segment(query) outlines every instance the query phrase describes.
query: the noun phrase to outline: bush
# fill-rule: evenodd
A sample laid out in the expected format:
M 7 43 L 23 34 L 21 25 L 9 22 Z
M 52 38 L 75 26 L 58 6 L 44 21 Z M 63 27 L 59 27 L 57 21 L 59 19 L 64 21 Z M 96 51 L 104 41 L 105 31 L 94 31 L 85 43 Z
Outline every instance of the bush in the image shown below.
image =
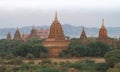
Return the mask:
M 5 66 L 1 67 L 0 68 L 0 72 L 6 72 L 6 70 Z
M 109 67 L 108 64 L 104 63 L 96 63 L 96 71 L 99 72 L 106 72 Z
M 80 63 L 95 63 L 95 61 L 90 59 L 87 59 L 80 61 Z
M 53 62 L 49 59 L 44 59 L 46 60 L 42 60 L 41 63 L 42 64 L 51 64 Z
M 95 70 L 96 66 L 96 65 L 95 61 L 87 59 L 85 60 L 79 61 L 74 63 L 68 64 L 69 69 L 70 68 L 74 68 L 81 71 L 82 72 L 96 72 L 96 68 Z
M 40 54 L 40 58 L 47 58 L 48 56 L 48 54 L 44 52 L 41 52 Z
M 34 64 L 34 61 L 29 61 L 28 64 Z
M 0 53 L 0 56 L 3 60 L 5 58 L 6 54 L 4 53 Z
M 53 68 L 44 68 L 39 71 L 41 72 L 62 72 L 60 70 Z
M 120 72 L 120 63 L 116 64 L 114 68 L 111 68 L 106 71 L 109 72 Z
M 120 49 L 116 49 L 118 50 L 114 50 L 109 52 L 105 54 L 105 59 L 108 64 L 112 67 L 114 67 L 114 65 L 120 62 Z
M 23 63 L 23 62 L 22 58 L 18 56 L 14 61 L 15 61 L 15 64 L 19 64 L 18 65 Z
M 5 56 L 5 60 L 6 58 L 7 60 L 10 59 L 14 59 L 15 58 L 13 54 L 9 54 Z
M 33 55 L 30 53 L 29 52 L 26 56 L 26 58 L 30 60 L 33 59 L 34 59 L 34 55 Z

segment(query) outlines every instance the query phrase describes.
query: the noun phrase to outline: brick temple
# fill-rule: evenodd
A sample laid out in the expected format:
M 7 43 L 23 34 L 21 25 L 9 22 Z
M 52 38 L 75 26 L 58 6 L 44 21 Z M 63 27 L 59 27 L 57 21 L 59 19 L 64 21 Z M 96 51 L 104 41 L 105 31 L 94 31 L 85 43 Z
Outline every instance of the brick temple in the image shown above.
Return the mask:
M 88 42 L 88 41 L 85 31 L 84 27 L 83 26 L 81 36 L 80 37 L 81 43 L 86 45 Z
M 69 40 L 66 40 L 63 32 L 62 27 L 59 21 L 58 22 L 57 14 L 56 12 L 55 17 L 55 18 L 53 22 L 50 27 L 50 32 L 48 37 L 43 43 L 43 45 L 49 49 L 49 57 L 58 57 L 58 55 L 61 51 L 62 53 L 62 50 L 67 49 L 70 42 Z
M 13 40 L 20 41 L 22 41 L 21 35 L 19 29 L 18 28 L 18 26 L 14 35 Z
M 106 27 L 104 25 L 104 19 L 102 19 L 102 25 L 99 31 L 99 35 L 97 40 L 100 42 L 106 43 L 107 44 L 111 44 L 113 42 L 109 39 L 108 34 Z

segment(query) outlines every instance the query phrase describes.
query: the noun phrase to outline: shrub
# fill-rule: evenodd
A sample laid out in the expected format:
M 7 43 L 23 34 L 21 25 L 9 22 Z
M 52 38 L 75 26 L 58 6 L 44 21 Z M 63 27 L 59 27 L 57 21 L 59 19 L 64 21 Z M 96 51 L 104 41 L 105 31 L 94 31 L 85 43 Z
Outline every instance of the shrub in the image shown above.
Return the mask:
M 6 70 L 5 66 L 1 66 L 3 67 L 0 67 L 0 72 L 5 72 Z
M 60 70 L 53 68 L 43 68 L 43 70 L 42 68 L 40 72 L 62 72 Z
M 95 61 L 90 59 L 87 59 L 80 61 L 80 63 L 95 63 Z
M 29 52 L 26 56 L 26 58 L 32 60 L 30 59 L 34 59 L 34 55 L 33 55 L 30 53 Z
M 34 64 L 34 61 L 29 61 L 28 64 Z
M 22 58 L 18 56 L 14 61 L 15 61 L 15 64 L 22 64 L 23 62 Z
M 106 72 L 109 66 L 107 65 L 109 64 L 103 63 L 96 63 L 96 71 L 99 72 Z
M 14 59 L 15 58 L 13 54 L 9 54 L 5 56 L 5 60 L 6 58 L 7 60 L 10 59 Z
M 114 68 L 110 68 L 106 71 L 109 72 L 120 72 L 120 63 L 116 64 Z
M 118 50 L 114 50 L 109 52 L 105 54 L 105 59 L 108 64 L 112 67 L 114 67 L 114 65 L 120 62 L 120 49 L 116 49 Z
M 53 62 L 49 59 L 45 59 L 41 61 L 41 64 L 51 64 Z

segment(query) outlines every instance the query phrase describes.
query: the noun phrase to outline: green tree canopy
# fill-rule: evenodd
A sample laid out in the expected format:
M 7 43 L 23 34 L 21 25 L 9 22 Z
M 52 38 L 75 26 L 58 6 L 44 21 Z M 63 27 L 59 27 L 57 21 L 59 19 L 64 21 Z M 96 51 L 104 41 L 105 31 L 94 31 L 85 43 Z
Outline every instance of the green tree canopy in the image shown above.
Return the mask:
M 108 64 L 112 67 L 114 67 L 115 64 L 120 63 L 120 49 L 115 49 L 117 50 L 113 50 L 105 54 L 105 59 Z

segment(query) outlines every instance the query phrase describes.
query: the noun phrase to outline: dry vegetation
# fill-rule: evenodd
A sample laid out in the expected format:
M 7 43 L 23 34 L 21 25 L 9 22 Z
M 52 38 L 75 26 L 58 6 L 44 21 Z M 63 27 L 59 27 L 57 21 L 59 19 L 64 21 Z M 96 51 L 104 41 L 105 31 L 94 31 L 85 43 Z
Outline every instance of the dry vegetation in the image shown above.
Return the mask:
M 105 59 L 103 58 L 94 58 L 90 57 L 92 58 L 84 57 L 82 58 L 68 58 L 70 59 L 66 58 L 47 58 L 49 59 L 53 62 L 57 62 L 57 63 L 61 62 L 65 62 L 68 61 L 72 63 L 79 61 L 88 59 L 96 61 L 96 63 L 105 63 Z M 34 60 L 35 64 L 41 63 L 40 62 L 43 60 L 45 59 L 36 59 Z M 30 61 L 31 60 L 24 60 L 25 63 L 26 61 L 26 63 Z

